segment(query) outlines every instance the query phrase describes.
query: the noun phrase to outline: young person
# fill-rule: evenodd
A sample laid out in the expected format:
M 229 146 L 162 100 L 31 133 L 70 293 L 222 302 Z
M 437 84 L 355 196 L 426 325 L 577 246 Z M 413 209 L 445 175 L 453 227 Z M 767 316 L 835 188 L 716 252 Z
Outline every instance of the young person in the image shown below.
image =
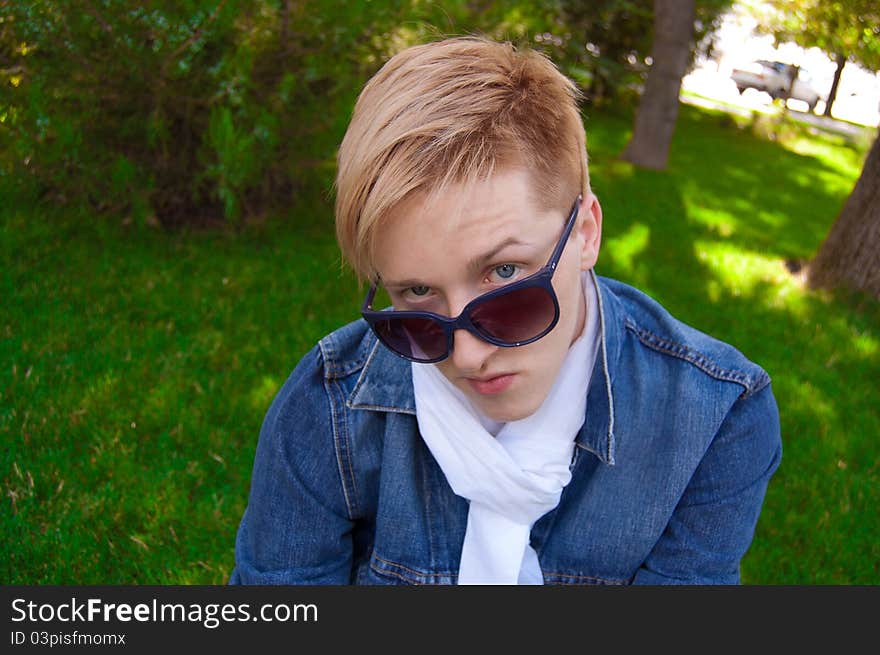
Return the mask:
M 623 283 L 595 275 L 603 213 L 589 183 L 585 137 L 574 85 L 540 54 L 469 36 L 412 47 L 391 58 L 363 89 L 338 154 L 336 217 L 340 250 L 358 274 L 372 283 L 360 319 L 327 335 L 301 360 L 269 408 L 259 436 L 249 501 L 237 535 L 233 584 L 730 584 L 739 582 L 739 563 L 751 542 L 767 486 L 782 457 L 778 413 L 767 373 L 736 350 L 676 320 L 652 299 Z M 394 307 L 381 311 L 372 304 L 378 286 L 386 288 Z

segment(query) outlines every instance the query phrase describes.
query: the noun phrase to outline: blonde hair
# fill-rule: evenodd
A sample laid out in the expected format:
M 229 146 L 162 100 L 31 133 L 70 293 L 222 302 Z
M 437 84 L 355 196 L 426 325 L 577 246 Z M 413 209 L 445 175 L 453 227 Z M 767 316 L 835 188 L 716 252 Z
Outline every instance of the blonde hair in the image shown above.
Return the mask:
M 576 86 L 541 53 L 478 37 L 460 37 L 411 47 L 392 57 L 364 87 L 355 105 L 353 116 L 339 150 L 336 184 L 336 233 L 342 253 L 360 279 L 373 278 L 375 241 L 380 223 L 398 204 L 415 192 L 437 193 L 452 184 L 480 181 L 503 167 L 521 166 L 530 173 L 534 196 L 541 206 L 567 210 L 576 194 L 590 192 L 585 137 L 578 105 L 580 94 Z

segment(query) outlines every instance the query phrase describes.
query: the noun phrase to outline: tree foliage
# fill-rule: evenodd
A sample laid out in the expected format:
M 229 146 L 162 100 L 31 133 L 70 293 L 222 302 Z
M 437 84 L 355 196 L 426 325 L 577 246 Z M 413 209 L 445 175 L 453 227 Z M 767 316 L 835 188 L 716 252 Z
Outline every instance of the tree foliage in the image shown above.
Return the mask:
M 597 0 L 590 2 L 579 0 L 559 0 L 559 11 L 556 21 L 556 31 L 543 36 L 555 60 L 562 62 L 567 73 L 583 87 L 590 102 L 594 105 L 613 103 L 635 103 L 651 64 L 650 56 L 654 33 L 654 12 L 652 0 Z M 708 54 L 713 45 L 713 34 L 720 24 L 723 11 L 731 6 L 733 0 L 697 0 L 694 27 L 694 38 L 690 52 L 690 62 L 701 51 Z
M 777 42 L 794 42 L 805 48 L 816 47 L 832 57 L 843 55 L 850 61 L 873 71 L 880 70 L 880 3 L 874 0 L 765 0 L 762 8 L 758 9 L 760 30 L 774 35 Z
M 328 185 L 332 157 L 364 80 L 394 51 L 445 29 L 455 31 L 471 10 L 463 0 L 442 7 L 413 0 L 376 0 L 367 3 L 338 0 L 164 0 L 147 3 L 123 3 L 112 0 L 72 0 L 63 4 L 46 0 L 0 0 L 0 144 L 3 152 L 0 185 L 7 189 L 24 181 L 47 202 L 85 201 L 94 208 L 142 216 L 154 215 L 165 225 L 203 221 L 220 215 L 234 221 L 269 204 L 281 204 L 304 185 Z M 488 8 L 479 13 L 505 30 L 504 18 Z
M 880 5 L 874 0 L 767 0 L 756 9 L 759 20 L 759 31 L 772 34 L 777 42 L 794 42 L 805 48 L 817 47 L 836 61 L 837 68 L 827 98 L 825 115 L 830 116 L 843 69 L 848 60 L 872 71 L 880 70 Z
M 165 226 L 212 221 L 220 217 L 232 222 L 288 202 L 304 187 L 328 190 L 333 176 L 333 158 L 361 86 L 386 58 L 407 45 L 446 35 L 481 33 L 546 50 L 566 73 L 579 80 L 596 102 L 625 95 L 642 83 L 651 36 L 651 0 L 600 0 L 594 4 L 561 0 L 521 0 L 499 3 L 482 0 L 456 0 L 440 4 L 423 0 L 373 0 L 367 3 L 332 0 L 156 0 L 146 3 L 126 3 L 113 0 L 0 0 L 0 194 L 20 190 L 52 203 L 86 203 L 89 207 L 143 220 L 153 215 Z M 730 0 L 699 0 L 697 32 L 706 33 Z
M 39 192 L 56 201 L 82 197 L 97 208 L 154 213 L 168 225 L 220 213 L 234 219 L 272 194 L 287 193 L 326 147 L 323 141 L 353 90 L 349 84 L 381 54 L 384 44 L 374 38 L 395 20 L 398 2 L 373 3 L 370 13 L 340 1 L 324 0 L 322 14 L 313 13 L 305 2 L 204 1 L 121 3 L 110 0 L 72 0 L 68 3 L 27 0 L 4 6 L 5 45 L 9 74 L 2 103 L 6 136 L 14 154 L 11 174 L 33 180 Z M 332 27 L 328 17 L 345 12 L 346 22 Z

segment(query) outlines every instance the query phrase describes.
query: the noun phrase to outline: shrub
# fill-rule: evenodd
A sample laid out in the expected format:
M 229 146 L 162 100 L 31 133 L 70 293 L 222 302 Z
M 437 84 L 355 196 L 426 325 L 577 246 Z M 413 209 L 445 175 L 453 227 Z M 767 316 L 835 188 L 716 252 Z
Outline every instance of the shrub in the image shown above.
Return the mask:
M 1 108 L 5 179 L 25 181 L 48 202 L 85 202 L 96 209 L 141 215 L 152 211 L 164 225 L 206 221 L 219 215 L 234 220 L 294 191 L 294 180 L 310 178 L 303 170 L 318 167 L 332 155 L 344 116 L 363 80 L 384 56 L 389 46 L 383 36 L 398 22 L 407 3 L 389 0 L 367 3 L 244 0 L 237 2 L 200 0 L 124 3 L 107 0 L 73 0 L 64 4 L 39 0 L 9 2 L 1 8 L 0 45 L 6 61 Z
M 390 54 L 410 44 L 441 36 L 477 32 L 543 49 L 588 91 L 594 104 L 608 98 L 635 100 L 644 71 L 651 30 L 650 0 L 605 0 L 587 5 L 560 0 L 520 0 L 501 4 L 484 0 L 456 0 L 440 4 L 415 0 L 374 0 L 367 2 L 328 0 L 155 0 L 149 3 L 128 3 L 115 0 L 0 0 L 0 192 L 29 194 L 52 204 L 77 203 L 143 221 L 155 218 L 168 228 L 186 223 L 237 222 L 274 206 L 283 206 L 304 189 L 330 190 L 334 167 L 333 156 L 347 124 L 354 101 L 364 82 Z M 704 16 L 715 16 L 727 0 L 700 0 Z

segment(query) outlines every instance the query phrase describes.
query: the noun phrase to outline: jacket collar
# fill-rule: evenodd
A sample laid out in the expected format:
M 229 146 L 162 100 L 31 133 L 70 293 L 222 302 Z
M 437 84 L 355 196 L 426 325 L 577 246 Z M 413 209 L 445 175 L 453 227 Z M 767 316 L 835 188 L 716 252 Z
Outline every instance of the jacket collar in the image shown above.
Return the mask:
M 577 446 L 592 453 L 605 463 L 611 465 L 615 464 L 615 411 L 613 395 L 614 374 L 619 357 L 624 324 L 616 298 L 598 276 L 591 270 L 591 278 L 598 292 L 600 347 L 589 388 L 585 421 L 575 441 Z M 362 346 L 366 359 L 358 380 L 347 400 L 347 405 L 350 409 L 395 412 L 416 415 L 411 363 L 393 353 L 379 343 L 372 331 L 368 331 Z

